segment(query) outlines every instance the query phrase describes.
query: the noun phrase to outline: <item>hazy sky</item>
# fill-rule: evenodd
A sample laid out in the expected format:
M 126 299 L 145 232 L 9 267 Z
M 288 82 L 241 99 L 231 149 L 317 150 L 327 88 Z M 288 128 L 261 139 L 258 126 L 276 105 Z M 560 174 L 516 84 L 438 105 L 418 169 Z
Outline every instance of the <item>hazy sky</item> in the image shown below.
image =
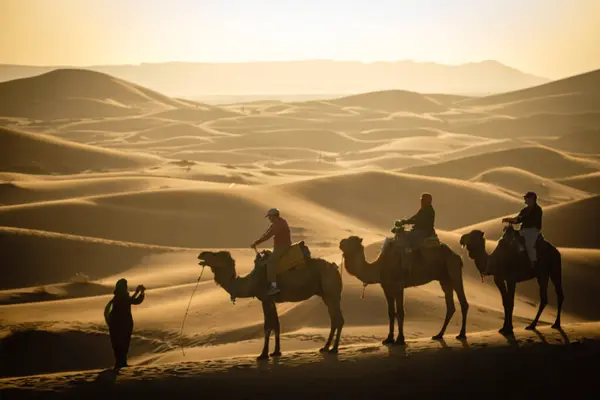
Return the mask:
M 174 61 L 237 61 L 315 59 L 355 60 L 364 61 L 409 59 L 453 64 L 494 59 L 524 71 L 551 78 L 558 78 L 600 68 L 600 9 L 600 0 L 276 0 L 0 0 L 0 63 L 44 65 L 87 65 Z

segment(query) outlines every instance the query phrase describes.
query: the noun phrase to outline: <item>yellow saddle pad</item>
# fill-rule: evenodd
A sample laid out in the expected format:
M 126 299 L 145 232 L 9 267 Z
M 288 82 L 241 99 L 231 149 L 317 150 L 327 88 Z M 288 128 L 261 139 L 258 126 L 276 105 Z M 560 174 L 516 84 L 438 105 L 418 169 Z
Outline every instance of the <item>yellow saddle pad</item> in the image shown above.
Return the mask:
M 276 267 L 276 274 L 280 274 L 300 265 L 304 264 L 306 262 L 306 258 L 302 248 L 305 242 L 301 241 L 299 242 L 293 243 L 291 247 L 282 255 Z

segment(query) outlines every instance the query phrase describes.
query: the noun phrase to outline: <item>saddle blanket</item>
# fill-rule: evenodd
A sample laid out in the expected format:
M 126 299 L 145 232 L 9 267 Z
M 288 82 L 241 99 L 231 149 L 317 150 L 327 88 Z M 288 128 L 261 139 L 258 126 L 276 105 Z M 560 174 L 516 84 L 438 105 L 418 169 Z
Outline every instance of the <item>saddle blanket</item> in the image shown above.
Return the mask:
M 308 257 L 304 249 L 304 241 L 300 241 L 292 244 L 290 248 L 282 255 L 276 266 L 276 274 L 278 275 L 287 271 L 291 269 L 302 265 L 306 263 Z

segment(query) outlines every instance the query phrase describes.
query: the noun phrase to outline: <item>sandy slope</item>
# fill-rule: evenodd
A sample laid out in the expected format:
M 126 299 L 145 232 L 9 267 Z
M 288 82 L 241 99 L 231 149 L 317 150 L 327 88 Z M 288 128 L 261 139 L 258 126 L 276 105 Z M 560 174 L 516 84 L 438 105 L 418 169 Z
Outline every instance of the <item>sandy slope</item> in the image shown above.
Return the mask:
M 539 103 L 536 108 L 538 112 L 542 110 L 553 112 L 576 112 L 587 111 L 591 109 L 598 110 L 599 100 L 598 93 L 596 89 L 600 84 L 600 70 L 596 70 L 551 82 L 537 86 L 512 92 L 493 95 L 481 98 L 468 99 L 461 102 L 461 104 L 472 106 L 498 106 L 511 105 L 517 103 L 525 103 L 525 106 L 514 108 L 532 111 L 527 109 L 527 103 L 535 101 Z
M 574 176 L 557 180 L 557 182 L 565 184 L 591 193 L 600 194 L 600 172 L 596 172 L 594 173 L 586 174 Z
M 488 170 L 483 172 L 470 180 L 476 182 L 490 183 L 505 190 L 514 196 L 519 197 L 529 191 L 533 191 L 537 193 L 539 203 L 544 205 L 553 204 L 580 199 L 590 196 L 588 193 L 554 181 L 514 167 L 501 167 Z
M 481 221 L 487 215 L 499 212 L 503 213 L 518 206 L 519 201 L 499 191 L 467 182 L 448 179 L 425 177 L 414 175 L 376 171 L 355 172 L 299 181 L 280 185 L 281 190 L 306 199 L 378 227 L 386 231 L 390 229 L 395 219 L 412 216 L 418 209 L 418 203 L 421 193 L 428 191 L 433 195 L 436 212 L 436 226 L 441 229 L 451 229 L 461 226 L 467 221 Z
M 86 170 L 102 170 L 107 171 L 115 169 L 130 169 L 150 166 L 159 164 L 162 160 L 157 157 L 144 154 L 126 153 L 65 141 L 50 136 L 34 133 L 22 132 L 0 128 L 0 167 L 2 171 L 21 172 L 32 172 L 38 174 L 67 173 L 82 172 Z
M 137 377 L 150 378 L 169 390 L 189 391 L 189 385 L 172 384 L 177 376 L 195 374 L 195 386 L 206 388 L 206 381 L 219 382 L 219 371 L 228 370 L 228 387 L 241 387 L 261 374 L 269 378 L 268 388 L 301 376 L 303 385 L 327 390 L 333 386 L 306 385 L 320 375 L 339 387 L 354 388 L 356 368 L 374 373 L 371 384 L 399 381 L 383 377 L 406 362 L 407 391 L 422 390 L 421 380 L 430 385 L 432 368 L 463 372 L 472 358 L 489 366 L 494 353 L 507 354 L 509 364 L 534 362 L 528 352 L 513 353 L 505 349 L 461 352 L 453 362 L 437 353 L 414 362 L 425 350 L 445 345 L 427 339 L 439 329 L 444 315 L 444 302 L 438 282 L 407 290 L 405 332 L 411 357 L 398 359 L 394 351 L 374 345 L 386 336 L 388 327 L 386 300 L 379 286 L 364 287 L 344 271 L 342 305 L 346 321 L 339 362 L 316 354 L 329 331 L 329 317 L 319 298 L 279 306 L 284 358 L 254 370 L 252 357 L 260 350 L 263 332 L 262 309 L 257 299 L 238 299 L 235 306 L 206 269 L 191 306 L 183 338 L 178 337 L 183 315 L 200 272 L 196 257 L 202 249 L 232 251 L 240 275 L 252 270 L 253 252 L 247 246 L 269 225 L 263 216 L 268 207 L 279 207 L 292 228 L 292 240 L 305 240 L 314 255 L 340 264 L 339 240 L 353 234 L 364 238 L 368 260 L 374 259 L 394 220 L 416 213 L 421 192 L 433 193 L 438 236 L 463 257 L 465 286 L 470 306 L 468 325 L 470 349 L 505 343 L 493 332 L 502 324 L 502 304 L 497 290 L 489 279 L 482 283 L 475 267 L 458 243 L 460 233 L 477 225 L 493 238 L 503 228 L 496 218 L 517 212 L 522 206 L 521 191 L 536 190 L 544 201 L 544 234 L 561 249 L 565 292 L 564 324 L 600 320 L 596 302 L 600 252 L 593 228 L 599 206 L 596 185 L 600 150 L 592 134 L 578 134 L 572 128 L 593 129 L 598 120 L 596 111 L 566 109 L 552 114 L 570 96 L 594 96 L 593 92 L 574 83 L 552 91 L 493 99 L 466 99 L 393 90 L 315 101 L 293 102 L 270 101 L 214 106 L 171 98 L 102 74 L 64 70 L 2 85 L 0 151 L 0 249 L 4 257 L 0 295 L 0 372 L 4 376 L 106 368 L 113 362 L 102 311 L 118 278 L 127 277 L 131 287 L 143 283 L 148 289 L 146 302 L 134 308 L 135 329 L 129 361 L 137 366 L 117 378 L 116 392 L 144 394 Z M 0 387 L 54 388 L 58 385 L 105 388 L 85 381 L 115 378 L 95 372 L 0 380 Z M 523 328 L 535 314 L 539 293 L 535 281 L 518 284 L 514 327 Z M 550 343 L 563 339 L 543 326 L 555 318 L 553 293 L 540 325 Z M 577 338 L 597 338 L 599 328 L 594 324 L 566 329 Z M 459 329 L 460 314 L 456 313 L 448 329 L 448 347 L 460 346 L 451 339 Z M 541 337 L 517 331 L 521 345 Z M 476 368 L 460 375 L 472 383 Z M 537 136 L 541 145 L 528 142 L 526 136 Z M 558 354 L 542 346 L 541 354 Z M 527 115 L 538 108 L 547 114 Z M 32 94 L 41 101 L 32 106 Z
M 105 116 L 125 116 L 134 114 L 142 110 L 161 110 L 179 107 L 189 107 L 189 105 L 135 84 L 118 79 L 102 73 L 84 70 L 72 69 L 58 69 L 37 76 L 0 83 L 0 107 L 4 116 L 24 117 L 38 119 L 90 118 L 101 113 Z
M 471 179 L 483 171 L 502 166 L 508 166 L 522 169 L 534 174 L 548 178 L 562 178 L 585 173 L 597 172 L 600 168 L 600 164 L 595 161 L 568 155 L 550 148 L 541 146 L 526 146 L 505 150 L 500 150 L 426 166 L 422 166 L 406 169 L 405 172 L 425 175 L 464 179 Z

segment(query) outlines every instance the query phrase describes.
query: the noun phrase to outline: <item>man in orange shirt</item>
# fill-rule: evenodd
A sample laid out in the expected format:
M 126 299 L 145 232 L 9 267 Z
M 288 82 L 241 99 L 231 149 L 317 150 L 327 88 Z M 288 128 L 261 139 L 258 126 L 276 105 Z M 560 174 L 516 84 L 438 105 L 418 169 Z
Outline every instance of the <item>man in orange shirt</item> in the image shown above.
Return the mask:
M 265 233 L 250 246 L 255 250 L 257 245 L 273 237 L 274 246 L 273 251 L 267 262 L 267 280 L 271 282 L 271 286 L 267 294 L 268 295 L 274 295 L 280 292 L 280 290 L 277 286 L 276 281 L 276 267 L 277 263 L 281 257 L 291 246 L 291 232 L 287 221 L 281 217 L 278 209 L 274 208 L 267 211 L 266 216 L 272 224 Z

